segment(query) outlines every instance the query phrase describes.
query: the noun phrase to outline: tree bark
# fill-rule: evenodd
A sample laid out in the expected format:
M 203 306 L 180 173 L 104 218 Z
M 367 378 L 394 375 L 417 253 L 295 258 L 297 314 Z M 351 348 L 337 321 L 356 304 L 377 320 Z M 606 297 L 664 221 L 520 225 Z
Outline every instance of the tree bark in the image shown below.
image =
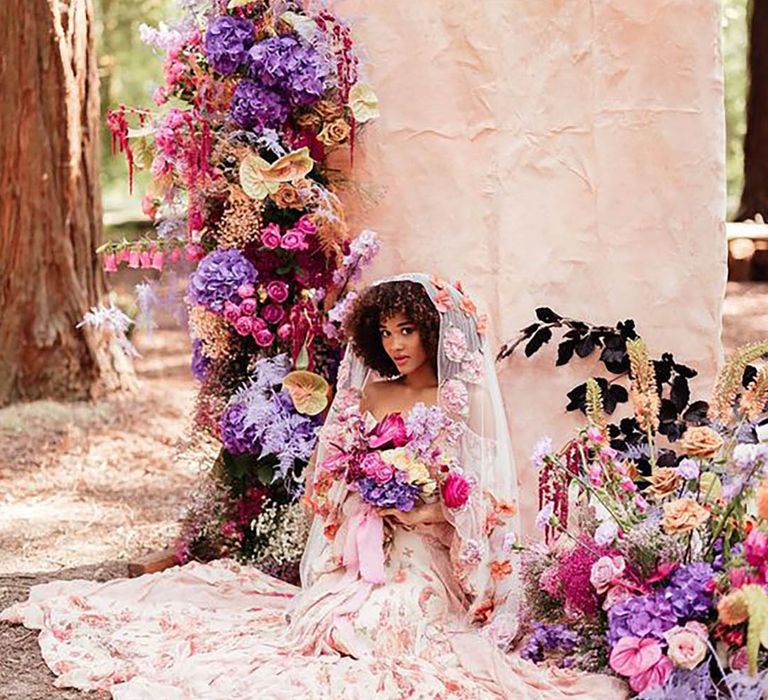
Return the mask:
M 76 326 L 89 308 L 105 301 L 107 289 L 96 251 L 102 237 L 102 211 L 99 178 L 99 87 L 93 36 L 92 0 L 3 0 L 0 12 L 0 82 L 4 99 L 0 107 L 0 406 L 13 401 L 48 397 L 64 399 L 92 398 L 104 390 L 134 385 L 132 366 L 106 332 Z
M 744 185 L 739 209 L 735 218 L 738 221 L 754 218 L 758 212 L 768 219 L 768 0 L 753 0 L 750 4 L 749 22 L 750 30 L 748 63 L 749 85 L 747 104 L 746 133 L 744 143 Z

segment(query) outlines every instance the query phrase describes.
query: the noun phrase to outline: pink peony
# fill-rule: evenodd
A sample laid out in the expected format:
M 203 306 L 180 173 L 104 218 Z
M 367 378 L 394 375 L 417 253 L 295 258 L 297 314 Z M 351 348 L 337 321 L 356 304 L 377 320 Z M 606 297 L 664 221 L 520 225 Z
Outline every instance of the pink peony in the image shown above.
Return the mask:
M 262 311 L 262 315 L 265 321 L 271 324 L 276 324 L 283 320 L 285 316 L 285 312 L 283 308 L 276 304 L 267 304 Z
M 447 508 L 455 509 L 461 507 L 467 502 L 470 492 L 470 486 L 466 478 L 462 474 L 454 473 L 450 473 L 442 485 L 443 500 Z
M 250 317 L 242 316 L 236 320 L 235 324 L 235 328 L 239 335 L 243 336 L 250 335 L 253 329 L 253 321 Z
M 304 232 L 296 228 L 290 229 L 282 236 L 281 247 L 285 250 L 304 250 L 309 247 L 304 238 Z
M 768 558 L 768 536 L 763 532 L 757 529 L 753 529 L 747 537 L 744 543 L 744 551 L 747 562 L 751 565 L 757 567 L 763 564 Z
M 440 399 L 448 413 L 456 415 L 463 415 L 467 412 L 469 399 L 469 394 L 466 386 L 463 382 L 453 379 L 445 382 L 440 391 Z
M 274 335 L 271 331 L 267 329 L 262 330 L 258 331 L 253 335 L 257 344 L 261 347 L 267 347 L 271 346 L 274 340 Z
M 662 656 L 655 665 L 644 671 L 636 675 L 629 678 L 629 686 L 637 693 L 643 693 L 647 690 L 651 690 L 663 686 L 667 681 L 673 670 L 673 664 L 666 656 Z
M 609 660 L 610 667 L 621 676 L 633 677 L 647 671 L 658 663 L 662 656 L 662 650 L 659 642 L 651 638 L 623 637 L 617 643 L 612 650 Z
M 590 582 L 598 593 L 602 593 L 608 590 L 609 587 L 620 579 L 626 568 L 626 563 L 623 557 L 619 556 L 614 557 L 608 556 L 602 556 L 593 564 L 590 574 Z
M 237 288 L 237 294 L 243 299 L 247 299 L 255 295 L 255 288 L 253 284 L 249 283 L 244 283 Z
M 371 448 L 376 449 L 389 446 L 400 447 L 406 445 L 409 439 L 404 421 L 399 414 L 395 413 L 388 415 L 377 424 L 369 436 L 369 444 Z
M 261 233 L 261 242 L 266 248 L 273 249 L 280 247 L 282 239 L 280 232 L 280 227 L 275 223 L 271 223 L 264 227 Z
M 664 636 L 668 644 L 668 658 L 677 666 L 689 670 L 699 665 L 705 657 L 707 653 L 708 630 L 703 624 L 689 620 L 684 627 L 675 627 L 667 631 Z
M 279 304 L 285 302 L 289 295 L 289 287 L 287 283 L 281 280 L 274 280 L 268 284 L 266 290 L 268 295 L 271 299 Z
M 253 298 L 246 298 L 240 303 L 239 308 L 240 313 L 244 315 L 251 316 L 254 314 L 257 308 L 257 301 Z

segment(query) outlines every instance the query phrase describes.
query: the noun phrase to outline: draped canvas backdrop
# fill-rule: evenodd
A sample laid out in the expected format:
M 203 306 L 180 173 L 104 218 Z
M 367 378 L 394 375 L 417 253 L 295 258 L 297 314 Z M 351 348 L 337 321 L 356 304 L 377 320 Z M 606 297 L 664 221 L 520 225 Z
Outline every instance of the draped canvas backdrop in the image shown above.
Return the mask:
M 349 20 L 366 54 L 365 77 L 380 95 L 381 117 L 366 133 L 350 177 L 355 187 L 351 222 L 380 232 L 383 250 L 369 278 L 410 270 L 434 271 L 451 280 L 461 279 L 489 312 L 497 342 L 508 339 L 533 320 L 536 306 L 548 306 L 565 315 L 603 324 L 633 317 L 655 355 L 667 350 L 702 372 L 693 384 L 695 396 L 707 393 L 720 358 L 721 307 L 727 273 L 724 225 L 724 132 L 719 3 L 714 0 L 485 0 L 476 3 L 465 0 L 336 0 L 334 7 Z M 530 532 L 536 508 L 536 476 L 527 459 L 537 438 L 547 433 L 558 445 L 578 426 L 577 414 L 565 414 L 565 392 L 603 367 L 593 358 L 555 369 L 553 346 L 530 360 L 520 352 L 499 368 L 520 479 L 523 521 Z

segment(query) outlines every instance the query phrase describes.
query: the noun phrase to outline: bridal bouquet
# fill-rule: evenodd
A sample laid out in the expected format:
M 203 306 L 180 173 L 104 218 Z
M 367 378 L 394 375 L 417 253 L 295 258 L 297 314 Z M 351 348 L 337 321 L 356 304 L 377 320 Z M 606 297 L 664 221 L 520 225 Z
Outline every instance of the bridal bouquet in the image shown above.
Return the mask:
M 404 417 L 396 412 L 377 422 L 360 413 L 358 400 L 352 395 L 341 398 L 338 420 L 325 437 L 327 456 L 317 466 L 315 496 L 315 505 L 321 509 L 329 488 L 334 483 L 341 482 L 351 491 L 358 494 L 363 503 L 380 508 L 393 508 L 405 512 L 411 511 L 419 501 L 426 503 L 436 501 L 438 489 L 442 492 L 443 501 L 448 508 L 461 508 L 469 496 L 470 480 L 464 475 L 450 456 L 449 446 L 458 438 L 457 426 L 440 407 L 418 404 Z
M 586 384 L 587 426 L 559 452 L 545 438 L 534 451 L 533 460 L 539 470 L 542 505 L 536 524 L 547 531 L 547 545 L 534 546 L 526 553 L 523 572 L 529 635 L 521 653 L 535 662 L 618 674 L 641 698 L 762 698 L 768 665 L 768 447 L 758 425 L 768 403 L 768 368 L 752 366 L 768 354 L 768 342 L 742 347 L 723 367 L 712 400 L 700 411 L 689 412 L 679 440 L 662 440 L 659 415 L 665 401 L 654 365 L 641 339 L 628 340 L 632 382 L 629 394 L 636 414 L 630 420 L 643 439 L 629 448 L 623 435 L 605 425 L 600 386 L 592 379 Z

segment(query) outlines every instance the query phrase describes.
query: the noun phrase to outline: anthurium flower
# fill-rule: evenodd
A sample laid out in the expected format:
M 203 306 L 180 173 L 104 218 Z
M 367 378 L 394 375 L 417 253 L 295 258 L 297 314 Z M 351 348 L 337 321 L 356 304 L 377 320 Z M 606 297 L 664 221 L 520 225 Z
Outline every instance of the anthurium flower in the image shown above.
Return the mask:
M 318 415 L 327 407 L 330 389 L 328 382 L 322 377 L 312 372 L 301 370 L 297 370 L 288 374 L 283 380 L 283 387 L 290 395 L 296 409 L 300 413 L 307 415 Z
M 314 162 L 310 156 L 308 147 L 304 147 L 285 155 L 271 163 L 260 157 L 253 154 L 246 156 L 241 163 L 240 170 L 240 181 L 244 192 L 253 199 L 265 199 L 268 195 L 276 193 L 282 183 L 295 181 L 307 175 L 314 168 Z
M 364 83 L 356 83 L 350 90 L 348 103 L 355 119 L 359 123 L 364 123 L 378 117 L 380 113 L 379 110 L 379 100 L 371 86 Z
M 662 650 L 658 641 L 652 638 L 624 637 L 616 644 L 611 653 L 609 661 L 611 668 L 618 674 L 629 677 L 636 676 L 650 669 L 658 662 L 662 655 Z

